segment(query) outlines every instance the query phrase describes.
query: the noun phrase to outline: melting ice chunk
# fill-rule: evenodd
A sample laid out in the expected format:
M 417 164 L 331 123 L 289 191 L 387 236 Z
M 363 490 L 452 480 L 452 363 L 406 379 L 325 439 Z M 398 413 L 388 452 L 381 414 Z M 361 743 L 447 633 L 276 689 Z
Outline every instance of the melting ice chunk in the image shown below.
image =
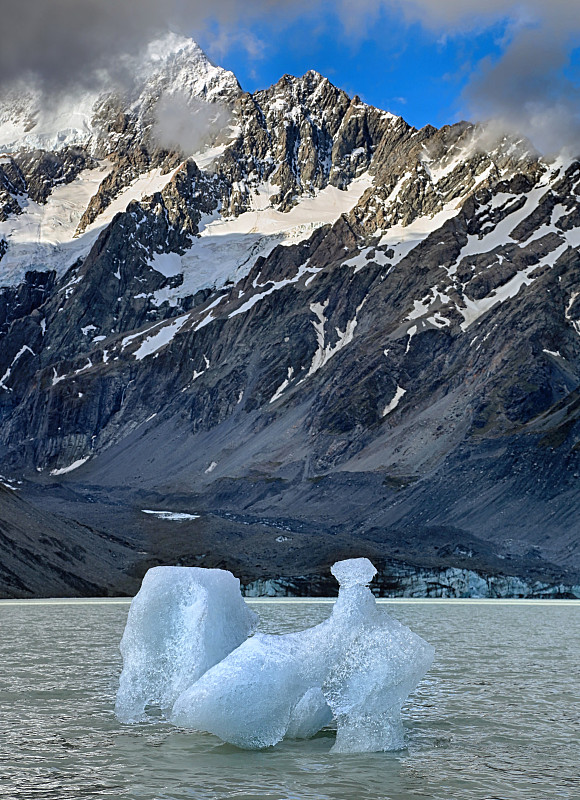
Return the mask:
M 367 586 L 373 579 L 377 571 L 373 564 L 366 558 L 357 558 L 336 562 L 331 568 L 331 573 L 338 580 L 341 589 L 349 588 L 356 585 L 360 585 Z
M 139 592 L 132 601 L 121 645 L 123 664 L 115 711 L 121 722 L 134 722 L 146 719 L 146 706 L 154 706 L 164 712 L 170 711 L 177 697 L 208 670 L 244 641 L 256 627 L 258 619 L 241 598 L 239 580 L 226 570 L 177 567 L 155 567 L 146 573 Z
M 351 559 L 334 564 L 332 571 L 340 583 L 339 596 L 329 619 L 319 625 L 299 632 L 282 635 L 257 634 L 232 647 L 220 658 L 200 658 L 200 644 L 196 645 L 196 668 L 190 669 L 187 651 L 181 646 L 178 665 L 163 648 L 163 635 L 156 644 L 160 649 L 154 672 L 147 673 L 145 653 L 140 654 L 141 673 L 134 673 L 138 684 L 139 675 L 155 675 L 153 692 L 148 689 L 145 702 L 153 702 L 167 709 L 169 699 L 175 700 L 169 717 L 175 724 L 216 734 L 224 740 L 241 747 L 259 748 L 273 745 L 285 738 L 308 738 L 334 719 L 337 729 L 335 752 L 355 752 L 397 749 L 403 746 L 403 731 L 400 714 L 402 704 L 429 667 L 433 656 L 432 647 L 377 606 L 368 585 L 377 571 L 368 559 Z M 139 635 L 128 636 L 123 639 L 124 656 L 131 657 L 131 648 L 139 644 Z M 225 607 L 219 596 L 213 594 L 207 599 L 217 605 L 219 613 L 212 618 L 212 625 Z M 205 627 L 205 647 L 211 646 L 211 628 Z M 169 668 L 166 680 L 170 688 L 164 689 L 163 668 Z M 124 690 L 125 662 L 119 695 Z M 138 708 L 142 709 L 143 697 L 139 695 Z

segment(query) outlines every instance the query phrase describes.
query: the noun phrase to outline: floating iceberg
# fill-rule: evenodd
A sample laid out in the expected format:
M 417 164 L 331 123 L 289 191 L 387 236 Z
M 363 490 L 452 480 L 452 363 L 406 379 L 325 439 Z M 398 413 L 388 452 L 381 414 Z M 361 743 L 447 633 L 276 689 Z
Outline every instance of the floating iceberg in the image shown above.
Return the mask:
M 400 714 L 402 704 L 430 666 L 434 648 L 378 607 L 368 585 L 377 571 L 367 558 L 339 561 L 331 568 L 341 587 L 330 618 L 313 628 L 285 635 L 251 634 L 256 618 L 242 600 L 237 580 L 228 572 L 195 568 L 156 568 L 147 572 L 141 590 L 133 602 L 121 647 L 124 663 L 116 709 L 121 721 L 144 719 L 146 705 L 158 706 L 175 725 L 212 733 L 242 748 L 261 748 L 276 744 L 284 738 L 307 738 L 335 720 L 337 730 L 334 752 L 356 752 L 400 749 L 403 745 L 403 731 Z
M 241 595 L 239 581 L 230 572 L 217 569 L 174 567 L 155 567 L 146 573 L 139 592 L 132 601 L 121 645 L 123 664 L 115 711 L 121 722 L 135 722 L 147 719 L 146 706 L 156 707 L 167 715 L 178 697 L 207 671 L 245 641 L 258 625 L 258 617 L 245 603 Z

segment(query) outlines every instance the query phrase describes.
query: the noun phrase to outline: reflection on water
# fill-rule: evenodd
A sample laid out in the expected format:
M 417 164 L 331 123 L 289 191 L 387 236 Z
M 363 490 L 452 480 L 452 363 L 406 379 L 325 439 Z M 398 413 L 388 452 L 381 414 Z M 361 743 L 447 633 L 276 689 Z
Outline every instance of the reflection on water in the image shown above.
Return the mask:
M 387 603 L 390 612 L 436 646 L 436 662 L 405 708 L 408 749 L 397 753 L 330 755 L 334 732 L 323 731 L 310 741 L 284 742 L 263 752 L 246 752 L 224 744 L 211 735 L 184 731 L 162 724 L 120 726 L 113 714 L 114 695 L 121 665 L 118 647 L 128 608 L 127 603 L 0 603 L 0 797 L 10 799 L 81 800 L 88 797 L 145 800 L 367 800 L 399 800 L 406 797 L 436 800 L 580 800 L 580 701 L 580 603 L 463 603 Z M 256 602 L 264 631 L 285 632 L 316 624 L 330 614 L 330 603 L 303 602 Z

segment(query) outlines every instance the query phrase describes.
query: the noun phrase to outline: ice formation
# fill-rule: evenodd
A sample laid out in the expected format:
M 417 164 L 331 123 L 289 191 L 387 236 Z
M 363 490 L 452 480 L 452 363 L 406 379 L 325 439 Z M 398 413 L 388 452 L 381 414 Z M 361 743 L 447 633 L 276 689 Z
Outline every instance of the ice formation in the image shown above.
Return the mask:
M 339 561 L 331 568 L 341 587 L 330 618 L 315 627 L 287 635 L 242 635 L 245 626 L 249 634 L 251 619 L 240 612 L 245 605 L 238 591 L 222 597 L 222 585 L 230 587 L 233 576 L 218 570 L 158 568 L 147 573 L 135 613 L 132 607 L 122 646 L 125 663 L 117 703 L 117 713 L 124 722 L 142 718 L 146 703 L 160 706 L 174 724 L 211 733 L 241 748 L 260 748 L 273 745 L 285 738 L 308 738 L 334 720 L 337 730 L 334 752 L 357 752 L 399 749 L 403 744 L 401 705 L 432 663 L 433 647 L 378 607 L 368 585 L 377 571 L 367 558 Z M 196 580 L 206 587 L 205 572 L 230 576 L 217 579 L 204 597 L 205 613 L 184 614 L 179 597 L 183 585 L 195 597 Z M 241 621 L 224 628 L 232 607 Z M 184 574 L 180 586 L 173 579 L 174 569 Z M 177 627 L 173 619 L 177 611 L 179 615 Z M 194 626 L 204 624 L 202 633 Z M 190 647 L 189 636 L 196 641 Z
M 177 698 L 209 669 L 242 643 L 257 627 L 258 617 L 241 598 L 239 581 L 228 570 L 176 567 L 155 567 L 146 573 L 139 592 L 132 601 L 121 645 L 123 664 L 115 711 L 122 722 L 136 722 L 146 719 L 146 706 L 153 706 L 165 713 L 169 712 Z

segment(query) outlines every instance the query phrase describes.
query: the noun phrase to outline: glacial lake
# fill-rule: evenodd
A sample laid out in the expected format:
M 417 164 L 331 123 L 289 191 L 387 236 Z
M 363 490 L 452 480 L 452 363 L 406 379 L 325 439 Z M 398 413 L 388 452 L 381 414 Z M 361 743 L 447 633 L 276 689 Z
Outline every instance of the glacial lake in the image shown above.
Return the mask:
M 152 800 L 393 800 L 416 798 L 439 800 L 580 800 L 580 601 L 384 601 L 384 608 L 436 646 L 435 663 L 404 709 L 407 749 L 393 753 L 330 755 L 334 732 L 325 729 L 312 740 L 287 742 L 262 752 L 241 751 L 209 735 L 175 729 L 164 723 L 124 726 L 115 721 L 113 706 L 121 663 L 118 647 L 128 611 L 128 601 L 0 601 L 0 797 L 10 800 L 81 800 L 85 798 Z M 287 632 L 318 623 L 329 615 L 332 603 L 323 601 L 250 601 L 267 632 Z

